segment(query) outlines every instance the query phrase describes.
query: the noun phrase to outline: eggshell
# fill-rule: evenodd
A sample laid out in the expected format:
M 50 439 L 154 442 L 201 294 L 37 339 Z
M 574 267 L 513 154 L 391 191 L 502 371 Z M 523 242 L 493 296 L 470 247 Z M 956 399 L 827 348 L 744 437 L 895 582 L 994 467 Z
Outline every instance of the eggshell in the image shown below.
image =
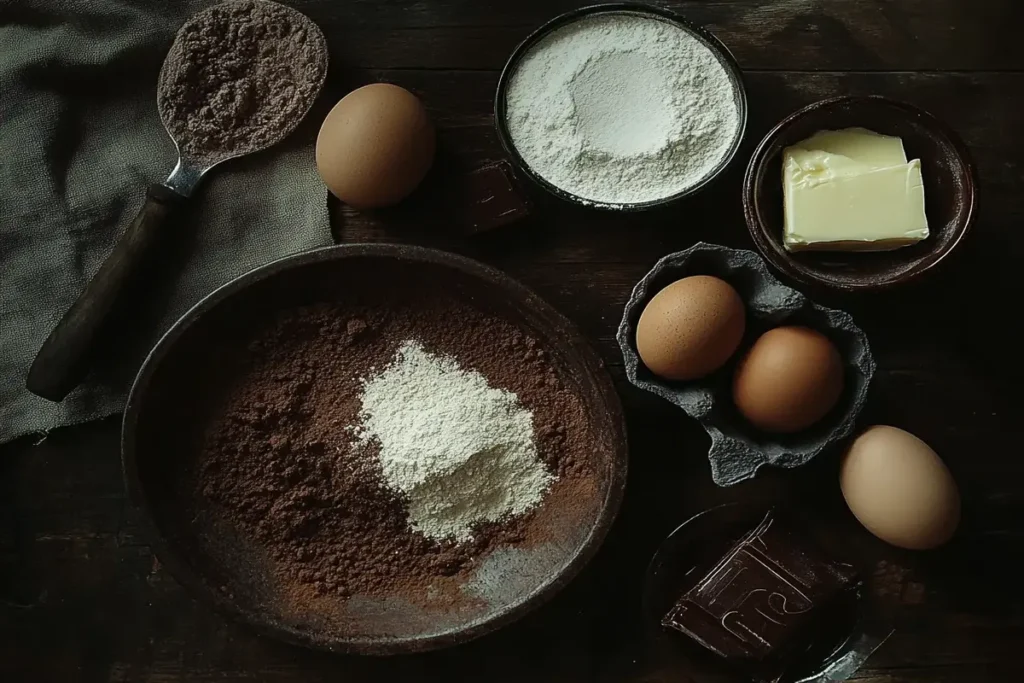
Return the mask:
M 720 368 L 734 354 L 742 339 L 745 327 L 745 311 L 742 299 L 733 287 L 723 280 L 712 276 L 698 275 L 677 280 L 657 293 L 644 308 L 636 327 L 636 345 L 639 356 L 649 370 L 660 377 L 673 380 L 689 380 L 702 377 Z
M 957 486 L 947 467 L 931 447 L 912 434 L 892 426 L 874 426 L 862 433 L 853 443 L 843 458 L 840 473 L 840 484 L 845 499 L 852 513 L 874 535 L 895 546 L 916 550 L 931 549 L 946 543 L 954 534 L 960 521 L 961 503 Z
M 378 83 L 360 88 L 350 93 L 335 105 L 322 124 L 316 147 L 316 162 L 319 173 L 330 191 L 341 200 L 357 208 L 369 208 L 393 205 L 408 196 L 421 182 L 433 163 L 436 141 L 434 128 L 422 103 L 415 95 L 397 85 Z
M 838 351 L 829 339 L 819 332 L 805 327 L 777 327 L 765 333 L 757 340 L 737 367 L 733 384 L 733 399 L 740 412 L 757 428 L 774 433 L 790 433 L 805 429 L 824 417 L 836 404 L 843 390 L 843 361 Z

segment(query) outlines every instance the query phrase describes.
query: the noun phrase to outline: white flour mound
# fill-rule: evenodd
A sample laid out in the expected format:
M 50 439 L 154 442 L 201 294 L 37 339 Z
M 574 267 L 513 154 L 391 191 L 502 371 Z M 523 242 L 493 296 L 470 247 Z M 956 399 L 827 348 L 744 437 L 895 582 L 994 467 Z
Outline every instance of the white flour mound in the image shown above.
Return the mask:
M 514 393 L 489 386 L 485 377 L 477 372 L 463 369 L 451 358 L 431 355 L 416 341 L 407 341 L 399 350 L 393 363 L 375 376 L 364 380 L 360 426 L 356 431 L 359 441 L 378 440 L 384 477 L 389 486 L 407 496 L 410 527 L 433 539 L 463 541 L 471 539 L 473 525 L 521 515 L 540 503 L 554 479 L 538 457 L 534 437 L 532 413 L 523 407 Z
M 582 19 L 553 32 L 533 46 L 520 62 L 510 80 L 506 96 L 507 123 L 512 141 L 529 168 L 552 184 L 585 200 L 615 204 L 635 204 L 669 197 L 699 183 L 726 156 L 738 134 L 740 125 L 736 88 L 718 57 L 696 36 L 681 27 L 656 18 L 625 14 L 607 14 Z

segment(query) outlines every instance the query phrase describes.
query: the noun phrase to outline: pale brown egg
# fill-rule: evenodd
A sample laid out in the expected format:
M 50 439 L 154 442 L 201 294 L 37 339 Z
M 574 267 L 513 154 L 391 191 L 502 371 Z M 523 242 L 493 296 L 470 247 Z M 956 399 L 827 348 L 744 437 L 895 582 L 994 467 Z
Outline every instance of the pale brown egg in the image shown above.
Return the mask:
M 316 164 L 321 177 L 328 188 L 338 198 L 356 208 L 373 208 L 393 205 L 405 198 L 420 184 L 433 163 L 436 141 L 434 128 L 422 103 L 415 95 L 397 85 L 378 83 L 358 88 L 338 102 L 325 119 L 318 136 L 316 148 Z
M 759 429 L 776 433 L 791 433 L 807 428 L 822 418 L 834 407 L 842 392 L 844 384 L 843 361 L 838 351 L 829 339 L 817 331 L 804 327 L 776 327 L 760 336 L 738 365 L 733 382 L 733 399 L 741 414 Z
M 947 467 L 931 447 L 912 434 L 892 426 L 874 426 L 862 433 L 853 443 L 843 458 L 840 473 L 840 484 L 845 499 L 854 516 L 874 535 L 895 546 L 918 550 L 934 548 L 947 542 L 954 534 L 960 521 L 961 503 L 957 486 Z
M 636 342 L 638 354 L 647 368 L 660 377 L 672 380 L 691 380 L 705 376 L 718 369 L 733 355 L 740 343 L 745 329 L 745 308 L 742 300 L 734 288 L 723 280 L 710 276 L 699 275 L 684 278 L 672 283 L 657 293 L 644 308 L 636 328 Z

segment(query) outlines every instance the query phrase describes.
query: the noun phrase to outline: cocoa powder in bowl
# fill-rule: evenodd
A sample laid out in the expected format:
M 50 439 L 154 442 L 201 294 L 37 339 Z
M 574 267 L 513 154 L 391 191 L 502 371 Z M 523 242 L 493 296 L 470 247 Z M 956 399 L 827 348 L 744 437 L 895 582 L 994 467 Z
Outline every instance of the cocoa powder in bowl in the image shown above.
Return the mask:
M 191 328 L 159 366 L 150 382 L 159 396 L 139 417 L 139 447 L 160 449 L 146 460 L 151 472 L 139 475 L 160 487 L 154 510 L 158 528 L 199 567 L 206 583 L 230 600 L 253 604 L 280 627 L 316 639 L 432 638 L 480 625 L 537 592 L 585 547 L 610 498 L 615 506 L 622 472 L 615 450 L 622 446 L 621 417 L 607 422 L 605 399 L 587 390 L 586 372 L 538 330 L 544 326 L 475 278 L 438 266 L 367 259 L 305 269 L 299 278 L 284 272 L 221 304 L 231 310 Z M 348 428 L 359 421 L 360 378 L 389 363 L 400 345 L 410 338 L 483 374 L 492 386 L 512 391 L 533 414 L 535 441 L 548 470 L 558 477 L 542 504 L 522 518 L 478 527 L 471 543 L 434 542 L 408 528 L 403 500 L 384 485 L 372 445 L 359 447 Z M 166 423 L 176 417 L 171 435 Z

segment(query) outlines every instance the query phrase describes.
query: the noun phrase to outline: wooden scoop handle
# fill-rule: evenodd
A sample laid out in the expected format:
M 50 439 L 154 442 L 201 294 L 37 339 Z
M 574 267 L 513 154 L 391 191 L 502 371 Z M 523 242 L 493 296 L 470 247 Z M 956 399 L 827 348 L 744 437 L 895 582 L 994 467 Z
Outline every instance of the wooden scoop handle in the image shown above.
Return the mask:
M 28 373 L 26 385 L 29 391 L 48 400 L 59 402 L 82 381 L 90 368 L 101 335 L 116 306 L 143 264 L 152 257 L 164 224 L 173 209 L 184 202 L 185 197 L 163 185 L 153 184 L 147 189 L 145 201 L 137 216 L 120 237 L 114 248 L 76 301 L 64 315 L 41 347 Z

